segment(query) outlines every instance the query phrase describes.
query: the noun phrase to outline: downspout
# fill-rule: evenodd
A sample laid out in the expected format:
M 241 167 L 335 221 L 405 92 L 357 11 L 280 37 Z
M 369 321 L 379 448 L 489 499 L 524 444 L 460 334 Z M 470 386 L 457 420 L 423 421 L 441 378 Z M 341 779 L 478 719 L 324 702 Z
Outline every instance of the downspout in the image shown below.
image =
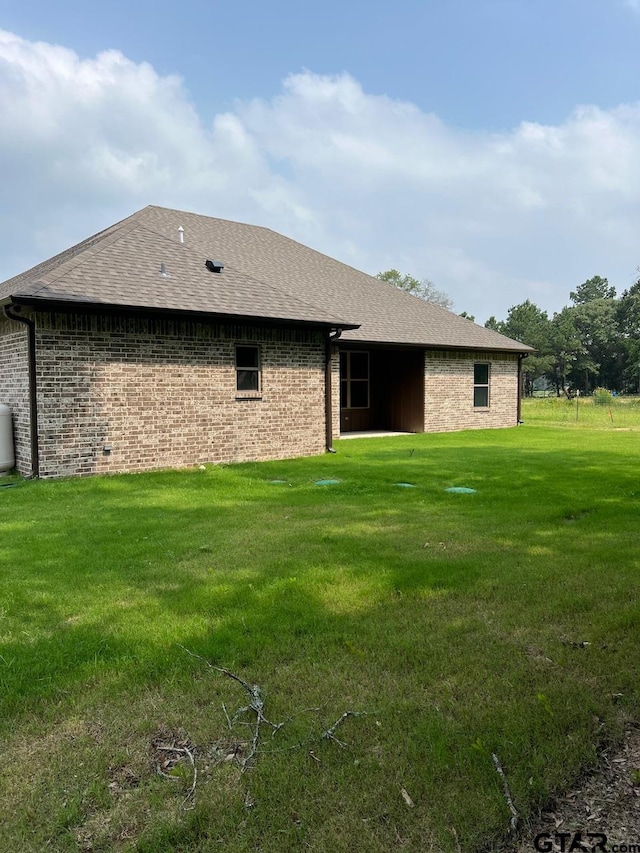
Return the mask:
M 9 319 L 26 325 L 28 330 L 28 360 L 30 427 L 31 443 L 31 478 L 39 478 L 38 419 L 37 404 L 36 361 L 36 348 L 35 321 L 30 318 L 13 313 L 10 305 L 4 305 L 4 314 Z
M 517 394 L 517 425 L 523 423 L 521 416 L 523 386 L 522 388 L 522 361 L 528 357 L 529 353 L 521 353 L 518 357 Z
M 342 330 L 338 329 L 333 334 L 328 330 L 325 341 L 325 417 L 326 435 L 325 439 L 326 451 L 332 453 L 336 452 L 332 445 L 333 441 L 332 418 L 332 367 L 331 363 L 332 353 L 332 344 L 342 335 Z

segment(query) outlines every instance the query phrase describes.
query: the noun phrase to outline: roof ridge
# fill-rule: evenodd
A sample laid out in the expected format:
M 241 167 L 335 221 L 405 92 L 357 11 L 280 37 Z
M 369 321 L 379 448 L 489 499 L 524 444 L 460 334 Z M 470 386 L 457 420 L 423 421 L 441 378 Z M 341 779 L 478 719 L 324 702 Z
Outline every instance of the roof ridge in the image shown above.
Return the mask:
M 190 217 L 228 223 L 245 227 L 251 229 L 255 229 L 272 230 L 265 226 L 259 225 L 255 225 L 237 220 L 213 216 L 206 214 L 202 214 L 184 210 L 177 208 L 171 208 L 158 205 L 154 205 L 150 204 L 136 213 L 142 213 L 148 210 L 156 210 L 164 212 L 180 214 Z
M 349 269 L 361 275 L 378 280 L 377 278 L 351 265 L 337 259 L 327 254 L 305 244 L 268 226 L 262 225 L 257 225 L 232 219 L 212 216 L 179 209 L 166 207 L 159 205 L 149 205 L 140 211 L 140 214 L 146 210 L 157 210 L 165 212 L 182 214 L 199 219 L 210 220 L 238 225 L 253 230 L 260 230 L 269 233 L 296 245 L 307 251 L 309 251 L 318 256 L 326 259 L 333 263 Z

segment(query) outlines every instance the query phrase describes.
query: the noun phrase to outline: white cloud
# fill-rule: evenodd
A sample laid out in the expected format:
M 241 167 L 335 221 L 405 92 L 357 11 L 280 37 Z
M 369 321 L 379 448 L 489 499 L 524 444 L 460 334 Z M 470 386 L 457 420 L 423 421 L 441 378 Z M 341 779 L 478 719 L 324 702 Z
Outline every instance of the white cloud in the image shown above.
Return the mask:
M 218 116 L 209 128 L 201 122 L 179 77 L 160 77 L 149 64 L 135 64 L 115 50 L 84 61 L 67 48 L 30 42 L 0 30 L 0 113 L 3 122 L 0 137 L 0 167 L 3 177 L 4 240 L 11 234 L 13 247 L 35 241 L 35 248 L 49 251 L 49 244 L 65 221 L 76 240 L 86 228 L 97 228 L 146 204 L 159 203 L 213 210 L 222 198 L 224 210 L 242 212 L 242 203 L 249 189 L 261 193 L 271 186 L 277 190 L 282 180 L 272 172 L 259 144 L 234 116 Z M 14 252 L 17 262 L 23 256 Z
M 594 106 L 578 107 L 561 125 L 544 126 L 528 122 L 501 134 L 462 131 L 410 104 L 367 93 L 350 75 L 321 76 L 306 72 L 289 76 L 277 97 L 236 103 L 233 109 L 208 121 L 198 114 L 182 81 L 110 51 L 85 60 L 63 47 L 30 42 L 0 30 L 0 171 L 2 179 L 0 278 L 10 275 L 146 204 L 158 203 L 267 225 L 370 272 L 391 267 L 429 278 L 453 296 L 458 310 L 466 309 L 483 319 L 492 313 L 502 317 L 510 305 L 529 297 L 548 310 L 561 307 L 577 284 L 594 274 L 606 275 L 621 288 L 630 284 L 640 257 L 640 106 L 628 105 L 607 111 Z

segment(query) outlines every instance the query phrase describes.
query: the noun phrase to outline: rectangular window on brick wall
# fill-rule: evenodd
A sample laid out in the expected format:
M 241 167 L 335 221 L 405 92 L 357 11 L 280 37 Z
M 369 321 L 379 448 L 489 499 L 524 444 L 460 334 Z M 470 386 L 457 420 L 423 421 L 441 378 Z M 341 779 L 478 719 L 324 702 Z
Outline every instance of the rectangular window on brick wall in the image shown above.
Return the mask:
M 474 377 L 473 400 L 474 408 L 489 408 L 490 363 L 474 363 Z
M 260 356 L 259 347 L 254 345 L 236 345 L 236 390 L 241 393 L 246 392 L 257 392 L 261 391 L 260 363 Z
M 341 382 L 341 408 L 369 408 L 369 353 L 360 351 L 347 351 L 340 352 L 341 364 L 340 374 Z

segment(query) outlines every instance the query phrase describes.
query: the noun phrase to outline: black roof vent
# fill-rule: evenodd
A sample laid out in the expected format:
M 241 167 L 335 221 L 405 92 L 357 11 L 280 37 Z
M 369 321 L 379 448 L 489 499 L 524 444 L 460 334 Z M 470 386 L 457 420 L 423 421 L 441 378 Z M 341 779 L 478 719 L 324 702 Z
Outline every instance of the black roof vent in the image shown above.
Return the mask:
M 224 268 L 224 264 L 221 261 L 215 260 L 214 261 L 207 259 L 205 263 L 206 268 L 210 271 L 216 273 L 221 273 Z

